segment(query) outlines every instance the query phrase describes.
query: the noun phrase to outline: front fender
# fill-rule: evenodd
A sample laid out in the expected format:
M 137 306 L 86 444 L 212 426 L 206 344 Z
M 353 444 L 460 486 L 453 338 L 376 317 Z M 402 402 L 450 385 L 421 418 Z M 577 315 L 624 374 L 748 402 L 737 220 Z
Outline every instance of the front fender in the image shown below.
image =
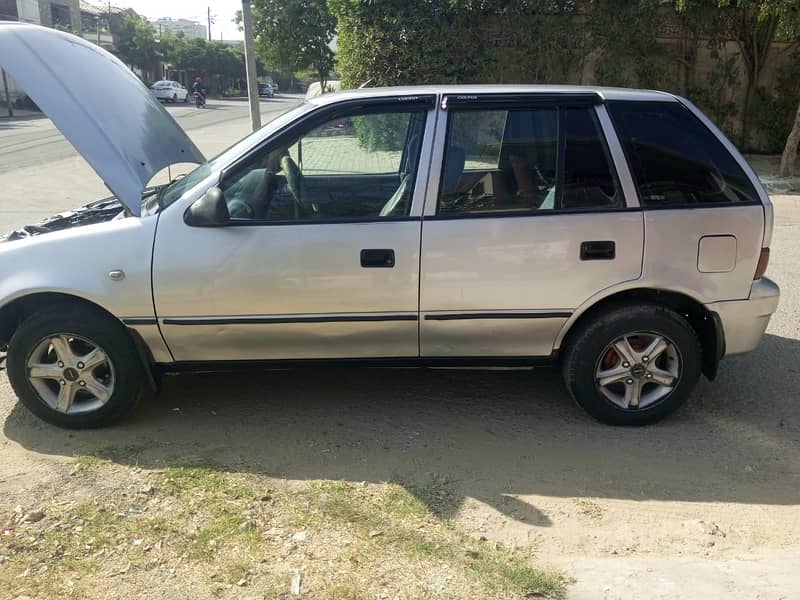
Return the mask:
M 152 299 L 151 278 L 152 247 L 157 220 L 157 215 L 139 218 L 132 217 L 45 234 L 22 240 L 0 244 L 0 311 L 15 300 L 37 293 L 59 293 L 74 296 L 94 303 L 121 319 L 132 317 L 155 317 Z M 113 271 L 122 271 L 122 280 L 114 280 L 108 275 Z

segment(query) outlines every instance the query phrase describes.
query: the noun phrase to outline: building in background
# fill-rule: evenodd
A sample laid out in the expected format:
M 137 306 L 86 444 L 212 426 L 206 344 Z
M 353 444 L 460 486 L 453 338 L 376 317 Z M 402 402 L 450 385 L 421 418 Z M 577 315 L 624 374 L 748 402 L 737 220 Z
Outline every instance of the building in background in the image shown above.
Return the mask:
M 97 0 L 99 4 L 93 4 L 84 0 L 0 0 L 0 20 L 19 21 L 70 31 L 75 34 L 110 51 L 114 52 L 114 41 L 109 28 L 109 15 L 125 10 Z M 9 97 L 13 103 L 18 104 L 21 99 L 24 106 L 25 94 L 11 78 L 7 76 Z M 5 92 L 0 81 L 0 104 L 5 104 Z
M 83 38 L 100 46 L 107 50 L 114 51 L 114 41 L 109 26 L 109 19 L 110 13 L 118 13 L 121 9 L 107 5 L 94 5 L 83 0 L 80 0 L 81 32 Z
M 45 26 L 75 31 L 79 31 L 81 22 L 81 2 L 77 0 L 60 0 L 56 1 L 42 0 L 0 0 L 0 19 L 5 20 L 28 22 Z
M 164 31 L 169 31 L 173 33 L 182 33 L 187 38 L 206 38 L 208 33 L 206 26 L 201 23 L 187 19 L 160 18 L 160 19 L 153 21 L 155 27 L 159 34 Z
M 21 21 L 40 24 L 40 10 L 38 0 L 0 0 L 0 20 Z
M 60 0 L 56 2 L 44 0 L 38 0 L 39 8 L 40 24 L 47 27 L 52 27 L 61 29 L 70 30 L 76 33 L 80 31 L 81 25 L 80 4 L 79 0 Z

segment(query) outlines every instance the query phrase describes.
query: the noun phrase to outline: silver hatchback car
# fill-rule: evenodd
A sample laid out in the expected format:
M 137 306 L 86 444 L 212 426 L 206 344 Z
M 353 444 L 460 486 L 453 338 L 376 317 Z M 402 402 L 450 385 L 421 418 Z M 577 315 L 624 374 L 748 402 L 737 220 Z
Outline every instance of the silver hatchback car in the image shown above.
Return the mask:
M 68 34 L 29 25 L 0 25 L 0 61 L 65 134 L 112 190 L 115 196 L 11 234 L 0 247 L 0 343 L 8 349 L 8 376 L 21 401 L 44 420 L 65 427 L 101 427 L 128 413 L 147 387 L 156 388 L 160 373 L 190 369 L 223 369 L 242 364 L 271 367 L 316 365 L 333 362 L 385 366 L 530 367 L 545 363 L 559 363 L 569 392 L 593 417 L 610 424 L 647 424 L 670 414 L 687 398 L 701 374 L 713 380 L 721 357 L 754 350 L 778 304 L 779 288 L 765 276 L 774 214 L 769 200 L 751 168 L 724 135 L 689 101 L 662 92 L 563 86 L 440 86 L 358 90 L 318 97 L 285 114 L 208 162 L 131 71 L 104 51 Z M 147 183 L 160 170 L 179 161 L 200 163 L 193 171 L 167 185 L 149 188 Z M 86 93 L 85 72 L 98 89 Z

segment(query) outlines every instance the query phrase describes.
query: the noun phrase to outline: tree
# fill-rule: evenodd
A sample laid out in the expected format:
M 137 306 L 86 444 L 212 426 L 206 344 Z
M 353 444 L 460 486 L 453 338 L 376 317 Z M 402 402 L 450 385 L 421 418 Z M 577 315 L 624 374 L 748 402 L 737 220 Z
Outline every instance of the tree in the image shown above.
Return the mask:
M 719 13 L 723 25 L 723 29 L 736 43 L 740 50 L 745 67 L 745 96 L 741 112 L 740 145 L 748 146 L 750 138 L 750 117 L 758 82 L 762 72 L 780 22 L 780 17 L 770 10 L 766 10 L 763 0 L 724 0 L 720 3 L 724 10 Z
M 779 16 L 781 20 L 780 36 L 785 39 L 800 40 L 800 7 L 795 0 L 765 0 L 765 9 Z M 799 103 L 791 130 L 788 135 L 781 159 L 779 175 L 783 177 L 787 177 L 795 175 L 798 147 L 800 143 L 800 103 Z
M 153 25 L 147 20 L 137 15 L 124 12 L 119 12 L 110 19 L 110 29 L 113 36 L 116 53 L 125 62 L 151 74 L 156 63 L 160 57 L 158 42 L 156 41 Z
M 253 19 L 257 50 L 263 61 L 268 65 L 274 65 L 292 77 L 297 71 L 307 68 L 314 70 L 324 90 L 327 78 L 334 65 L 334 55 L 329 46 L 336 32 L 337 19 L 328 11 L 327 0 L 253 0 Z
M 758 82 L 765 65 L 768 54 L 776 35 L 780 33 L 786 39 L 796 39 L 800 33 L 800 7 L 797 0 L 676 0 L 678 10 L 711 5 L 720 8 L 715 26 L 729 39 L 733 39 L 739 48 L 745 67 L 746 81 L 744 102 L 740 112 L 741 117 L 740 144 L 747 145 L 749 141 L 750 118 Z M 800 140 L 800 111 L 789 136 L 781 165 L 781 174 L 789 173 L 793 168 L 796 157 L 797 145 Z
M 779 172 L 779 175 L 783 177 L 790 177 L 795 175 L 795 167 L 797 160 L 798 145 L 800 145 L 800 104 L 798 107 L 792 128 L 788 136 L 784 150 L 782 154 Z

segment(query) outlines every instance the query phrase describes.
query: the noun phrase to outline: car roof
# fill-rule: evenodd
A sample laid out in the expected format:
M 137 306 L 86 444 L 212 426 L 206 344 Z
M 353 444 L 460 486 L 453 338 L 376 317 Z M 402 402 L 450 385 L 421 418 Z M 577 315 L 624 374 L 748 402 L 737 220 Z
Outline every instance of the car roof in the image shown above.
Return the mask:
M 506 84 L 478 85 L 464 84 L 462 85 L 429 85 L 384 87 L 344 90 L 318 96 L 308 100 L 314 104 L 323 105 L 344 100 L 372 97 L 425 94 L 489 94 L 493 93 L 516 94 L 542 93 L 547 94 L 561 94 L 595 92 L 605 100 L 668 101 L 677 101 L 677 97 L 670 93 L 658 91 L 598 86 L 530 84 Z

